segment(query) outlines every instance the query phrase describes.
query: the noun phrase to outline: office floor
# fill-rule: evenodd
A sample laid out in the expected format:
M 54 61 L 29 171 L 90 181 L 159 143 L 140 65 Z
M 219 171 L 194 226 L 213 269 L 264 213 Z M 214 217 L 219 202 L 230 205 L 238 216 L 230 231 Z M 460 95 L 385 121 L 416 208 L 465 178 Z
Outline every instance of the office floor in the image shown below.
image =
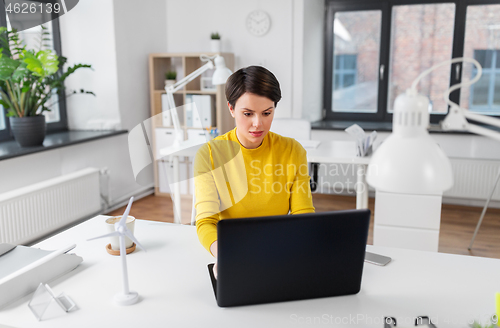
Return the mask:
M 443 205 L 439 248 L 439 252 L 496 258 L 500 258 L 500 209 L 489 209 L 487 212 L 471 252 L 467 249 L 482 210 L 483 208 L 452 205 Z M 172 203 L 170 197 L 158 197 L 151 195 L 136 201 L 129 214 L 139 219 L 167 222 L 173 222 Z M 347 209 L 355 208 L 355 198 L 350 196 L 344 196 L 320 194 L 313 194 L 313 202 L 317 212 Z M 374 198 L 369 198 L 369 207 L 372 212 L 372 220 L 370 224 L 368 243 L 372 245 Z M 191 209 L 191 199 L 183 199 L 183 208 Z M 123 214 L 125 207 L 109 213 L 107 215 L 119 215 Z M 190 218 L 190 213 L 183 213 L 182 217 Z

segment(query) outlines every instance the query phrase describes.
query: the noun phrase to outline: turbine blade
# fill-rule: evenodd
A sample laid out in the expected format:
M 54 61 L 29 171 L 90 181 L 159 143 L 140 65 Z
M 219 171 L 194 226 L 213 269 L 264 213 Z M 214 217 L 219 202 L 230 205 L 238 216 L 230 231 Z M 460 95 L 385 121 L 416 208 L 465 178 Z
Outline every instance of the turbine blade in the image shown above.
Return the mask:
M 130 199 L 126 209 L 120 221 L 119 222 L 120 225 L 124 226 L 126 222 L 126 220 L 129 214 L 134 198 L 133 195 Z
M 135 237 L 130 230 L 127 229 L 125 232 L 125 235 L 130 239 L 138 246 L 144 251 L 146 252 L 145 248 L 141 245 Z
M 107 234 L 92 238 L 86 240 L 89 241 L 102 238 L 109 237 L 118 236 L 121 234 L 117 231 Z

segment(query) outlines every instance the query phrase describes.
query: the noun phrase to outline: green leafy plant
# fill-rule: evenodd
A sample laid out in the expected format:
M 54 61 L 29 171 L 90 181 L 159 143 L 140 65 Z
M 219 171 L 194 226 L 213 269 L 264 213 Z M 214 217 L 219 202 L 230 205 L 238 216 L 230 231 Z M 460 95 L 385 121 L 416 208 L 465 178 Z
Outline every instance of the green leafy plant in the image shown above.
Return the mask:
M 211 35 L 211 39 L 214 40 L 220 40 L 220 36 L 218 32 L 213 33 Z
M 495 323 L 498 323 L 498 317 L 495 315 L 493 315 L 489 321 L 484 325 L 476 321 L 469 325 L 470 328 L 498 328 L 497 324 Z
M 498 326 L 494 324 L 490 324 L 482 325 L 479 323 L 475 322 L 471 325 L 469 326 L 472 328 L 497 328 Z
M 177 72 L 175 71 L 168 71 L 165 75 L 165 79 L 168 80 L 175 80 L 177 76 Z
M 39 45 L 38 49 L 26 49 L 16 30 L 8 30 L 4 27 L 0 27 L 0 104 L 8 111 L 7 116 L 22 117 L 39 115 L 45 111 L 49 111 L 55 103 L 47 103 L 56 92 L 65 89 L 63 84 L 66 78 L 80 68 L 93 68 L 89 64 L 76 64 L 70 67 L 65 71 L 63 67 L 68 58 L 57 56 L 53 50 L 48 48 L 49 34 L 46 28 L 42 26 L 40 36 L 38 41 Z M 81 89 L 79 92 L 73 91 L 69 95 L 79 93 L 96 95 L 92 92 Z

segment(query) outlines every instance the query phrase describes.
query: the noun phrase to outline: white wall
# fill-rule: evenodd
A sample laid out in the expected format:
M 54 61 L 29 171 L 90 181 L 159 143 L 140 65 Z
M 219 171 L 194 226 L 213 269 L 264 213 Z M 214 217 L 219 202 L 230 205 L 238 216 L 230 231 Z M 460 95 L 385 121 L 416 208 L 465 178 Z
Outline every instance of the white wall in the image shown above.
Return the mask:
M 304 13 L 306 5 L 306 0 L 293 0 L 293 10 L 292 39 L 293 37 L 292 54 L 293 68 L 292 73 L 293 93 L 292 97 L 293 103 L 293 109 L 291 117 L 296 119 L 302 117 L 302 106 L 304 99 L 304 71 L 303 71 L 305 51 L 304 46 L 305 42 L 304 37 L 305 33 L 304 20 Z
M 85 95 L 76 95 L 67 99 L 68 124 L 70 129 L 101 129 L 120 128 L 120 119 L 118 97 L 117 69 L 114 20 L 113 1 L 109 0 L 87 0 L 78 2 L 76 7 L 60 18 L 62 53 L 68 60 L 69 66 L 77 63 L 92 64 L 94 71 L 82 68 L 66 79 L 66 89 L 71 90 L 78 90 L 82 88 L 94 92 L 96 97 Z M 96 122 L 101 122 L 101 127 Z
M 169 52 L 201 52 L 209 50 L 209 37 L 211 32 L 218 31 L 222 37 L 222 51 L 235 53 L 235 69 L 253 65 L 262 65 L 272 71 L 280 82 L 283 97 L 278 106 L 276 117 L 283 118 L 290 117 L 307 119 L 313 122 L 320 119 L 323 106 L 323 41 L 324 19 L 324 0 L 281 0 L 265 1 L 231 0 L 167 0 L 167 46 Z M 255 37 L 248 32 L 245 26 L 247 14 L 256 9 L 264 10 L 271 16 L 271 30 L 263 37 Z
M 282 94 L 282 99 L 278 105 L 275 117 L 291 117 L 293 104 L 292 99 L 293 90 L 292 75 L 293 69 L 292 52 L 293 0 L 252 1 L 244 0 L 167 0 L 166 16 L 167 44 L 168 52 L 201 52 L 210 50 L 210 33 L 217 31 L 221 36 L 222 52 L 233 52 L 235 56 L 235 69 L 253 65 L 261 65 L 267 68 L 275 74 L 280 83 Z M 250 34 L 245 27 L 246 18 L 249 13 L 258 9 L 264 10 L 271 16 L 271 27 L 268 33 L 260 38 Z
M 307 119 L 312 122 L 322 120 L 323 98 L 324 55 L 324 33 L 325 11 L 325 0 L 304 0 L 303 21 L 303 50 L 302 67 L 297 65 L 296 70 L 302 70 L 302 79 L 298 82 L 303 84 L 296 89 L 302 88 L 302 106 L 294 112 L 295 117 Z
M 148 58 L 150 53 L 167 52 L 166 42 L 167 36 L 165 15 L 166 7 L 166 0 L 140 0 L 140 9 L 136 0 L 114 0 L 114 12 L 116 55 L 118 94 L 121 125 L 123 129 L 130 130 L 138 124 L 150 117 L 149 78 Z

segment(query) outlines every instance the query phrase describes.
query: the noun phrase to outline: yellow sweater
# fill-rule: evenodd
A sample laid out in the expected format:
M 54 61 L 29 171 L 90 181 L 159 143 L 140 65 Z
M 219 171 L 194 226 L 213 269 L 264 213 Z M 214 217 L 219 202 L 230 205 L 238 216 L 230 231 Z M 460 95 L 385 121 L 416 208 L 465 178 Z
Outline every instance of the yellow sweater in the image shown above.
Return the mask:
M 210 252 L 209 248 L 212 243 L 217 240 L 217 222 L 222 219 L 293 214 L 310 213 L 314 212 L 310 188 L 306 152 L 302 146 L 294 139 L 281 136 L 272 132 L 268 133 L 259 147 L 255 149 L 246 149 L 238 141 L 235 128 L 227 133 L 214 139 L 201 147 L 195 158 L 194 167 L 196 207 L 196 224 L 198 237 L 202 245 Z

